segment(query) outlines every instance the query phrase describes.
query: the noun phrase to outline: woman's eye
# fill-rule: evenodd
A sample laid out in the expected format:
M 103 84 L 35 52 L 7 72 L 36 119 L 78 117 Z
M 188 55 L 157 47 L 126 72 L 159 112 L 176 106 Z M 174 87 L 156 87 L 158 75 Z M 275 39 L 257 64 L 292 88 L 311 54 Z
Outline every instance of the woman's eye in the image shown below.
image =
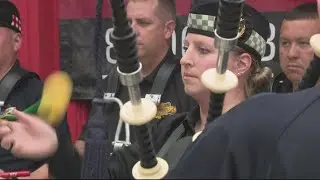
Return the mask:
M 198 47 L 198 52 L 199 50 L 200 54 L 206 54 L 211 53 L 209 52 L 211 51 L 206 48 L 204 48 L 200 47 L 199 49 Z
M 183 46 L 183 50 L 186 52 L 188 48 L 187 46 Z

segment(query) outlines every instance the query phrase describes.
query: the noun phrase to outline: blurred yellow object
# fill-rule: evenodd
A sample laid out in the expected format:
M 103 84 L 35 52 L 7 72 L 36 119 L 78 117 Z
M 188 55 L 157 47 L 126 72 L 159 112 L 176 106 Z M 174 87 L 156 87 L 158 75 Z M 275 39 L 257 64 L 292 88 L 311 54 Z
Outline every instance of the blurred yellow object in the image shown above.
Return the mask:
M 66 112 L 71 98 L 72 94 L 73 85 L 72 80 L 67 73 L 60 71 L 58 71 L 48 76 L 44 83 L 43 91 L 42 96 L 39 107 L 37 113 L 38 116 L 45 120 L 50 124 L 54 126 L 58 125 L 64 118 Z

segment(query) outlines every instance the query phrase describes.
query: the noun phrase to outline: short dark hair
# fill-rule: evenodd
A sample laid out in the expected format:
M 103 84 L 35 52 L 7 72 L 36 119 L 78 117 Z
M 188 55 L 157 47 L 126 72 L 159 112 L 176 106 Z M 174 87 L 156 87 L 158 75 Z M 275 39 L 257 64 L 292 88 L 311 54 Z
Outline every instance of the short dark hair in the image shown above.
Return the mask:
M 168 14 L 170 19 L 175 20 L 176 20 L 176 5 L 175 0 L 158 0 L 158 5 L 160 9 L 160 12 L 161 16 L 165 15 L 161 12 L 165 11 L 165 14 Z
M 170 18 L 168 19 L 176 20 L 176 5 L 175 0 L 156 0 L 157 4 L 158 5 L 157 10 L 159 10 L 159 18 L 161 19 L 165 19 L 162 17 Z M 125 1 L 126 6 L 130 0 L 129 0 L 125 0 Z M 135 2 L 137 0 L 131 0 L 131 1 Z M 148 1 L 146 0 L 145 0 L 143 1 Z M 169 16 L 166 16 L 167 15 Z
M 303 3 L 299 5 L 287 12 L 286 13 L 284 17 L 284 20 L 296 20 L 313 19 L 317 19 L 319 18 L 317 6 L 317 3 Z

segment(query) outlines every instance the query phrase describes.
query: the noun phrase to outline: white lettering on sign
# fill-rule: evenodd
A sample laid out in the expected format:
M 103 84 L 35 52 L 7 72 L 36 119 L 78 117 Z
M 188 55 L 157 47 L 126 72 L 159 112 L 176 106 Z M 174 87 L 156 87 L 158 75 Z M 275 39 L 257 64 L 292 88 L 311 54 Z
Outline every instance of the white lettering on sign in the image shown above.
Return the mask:
M 108 28 L 110 29 L 107 29 L 105 37 L 106 43 L 107 44 L 106 49 L 106 58 L 108 62 L 112 64 L 116 64 L 117 61 L 111 57 L 111 51 L 113 48 L 114 47 L 110 40 L 110 36 L 113 30 L 113 28 Z
M 275 38 L 275 26 L 271 23 L 269 23 L 270 31 L 270 36 L 267 40 L 267 44 L 269 47 L 270 51 L 269 55 L 266 56 L 266 53 L 265 55 L 261 60 L 261 61 L 265 61 L 264 62 L 273 60 L 275 56 L 276 48 L 275 43 L 273 42 Z

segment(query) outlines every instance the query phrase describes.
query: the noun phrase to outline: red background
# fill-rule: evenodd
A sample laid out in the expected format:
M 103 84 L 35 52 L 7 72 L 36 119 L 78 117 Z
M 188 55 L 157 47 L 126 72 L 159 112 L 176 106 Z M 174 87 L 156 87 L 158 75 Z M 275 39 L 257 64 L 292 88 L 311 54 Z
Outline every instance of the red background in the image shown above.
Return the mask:
M 23 66 L 38 73 L 43 80 L 48 74 L 60 69 L 59 38 L 59 19 L 95 18 L 95 7 L 96 5 L 94 0 L 10 0 L 16 4 L 20 12 L 23 24 L 23 44 L 19 55 L 21 63 Z M 81 128 L 86 121 L 87 120 L 89 103 L 88 101 L 75 100 L 70 103 L 68 111 L 68 121 L 73 141 L 77 138 L 81 132 Z M 293 7 L 302 2 L 314 2 L 317 0 L 246 0 L 246 2 L 263 12 L 285 11 Z M 176 0 L 178 15 L 185 15 L 187 14 L 191 4 L 191 0 Z M 110 17 L 111 13 L 108 0 L 104 0 L 103 15 L 105 17 Z

